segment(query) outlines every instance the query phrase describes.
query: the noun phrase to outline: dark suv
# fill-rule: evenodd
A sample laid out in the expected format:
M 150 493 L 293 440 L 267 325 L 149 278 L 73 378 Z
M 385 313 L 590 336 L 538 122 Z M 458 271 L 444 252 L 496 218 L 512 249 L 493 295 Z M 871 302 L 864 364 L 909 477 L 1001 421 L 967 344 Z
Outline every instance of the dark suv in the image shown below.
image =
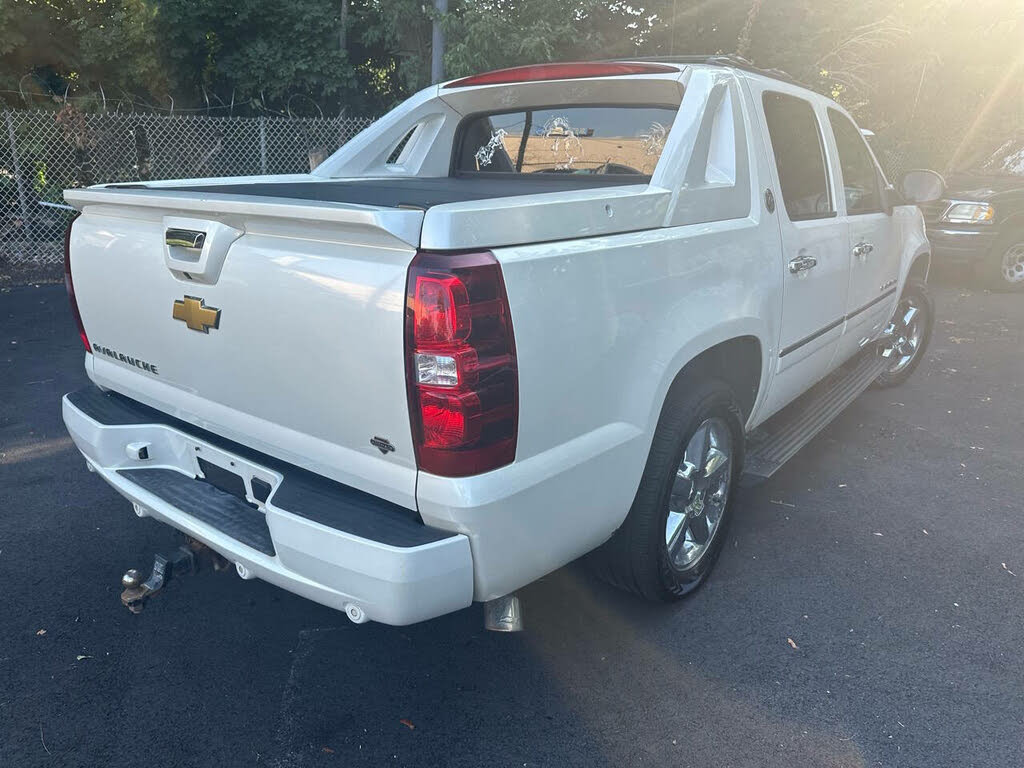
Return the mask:
M 1005 142 L 984 161 L 971 168 L 950 174 L 946 178 L 946 193 L 941 200 L 921 206 L 925 219 L 935 261 L 971 265 L 986 286 L 996 289 L 1024 291 L 1024 134 Z

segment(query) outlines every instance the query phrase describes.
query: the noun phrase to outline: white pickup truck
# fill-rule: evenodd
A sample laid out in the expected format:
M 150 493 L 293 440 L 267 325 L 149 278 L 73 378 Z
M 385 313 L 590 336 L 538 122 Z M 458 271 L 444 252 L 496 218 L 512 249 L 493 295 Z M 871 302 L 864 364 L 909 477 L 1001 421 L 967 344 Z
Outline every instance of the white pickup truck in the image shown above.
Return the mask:
M 226 557 L 244 578 L 256 577 L 343 611 L 355 622 L 413 623 L 485 601 L 494 628 L 518 627 L 516 590 L 588 552 L 605 578 L 650 599 L 674 600 L 701 584 L 721 551 L 739 480 L 770 475 L 868 385 L 900 383 L 921 360 L 934 317 L 925 284 L 930 255 L 917 203 L 941 197 L 942 179 L 929 171 L 912 171 L 895 191 L 844 108 L 776 73 L 761 72 L 735 59 L 687 59 L 544 65 L 500 71 L 428 87 L 376 122 L 309 174 L 120 184 L 69 190 L 64 196 L 80 213 L 68 230 L 66 279 L 93 386 L 64 396 L 63 419 L 89 467 L 131 501 L 137 514 L 161 519 Z

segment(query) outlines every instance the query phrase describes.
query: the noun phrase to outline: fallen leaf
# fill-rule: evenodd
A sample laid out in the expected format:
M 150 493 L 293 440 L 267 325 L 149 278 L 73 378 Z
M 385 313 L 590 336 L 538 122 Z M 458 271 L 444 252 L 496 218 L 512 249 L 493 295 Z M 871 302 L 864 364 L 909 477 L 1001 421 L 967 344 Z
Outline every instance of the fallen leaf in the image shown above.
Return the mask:
M 75 660 L 79 661 L 93 658 L 92 656 L 88 655 L 77 655 Z
M 42 636 L 46 634 L 46 629 L 39 629 L 36 633 L 37 636 Z
M 321 751 L 328 754 L 332 754 L 336 751 L 327 746 L 323 746 Z
M 403 718 L 399 722 L 404 725 L 411 730 L 414 730 L 416 726 L 408 719 Z
M 787 642 L 790 646 L 790 647 L 794 649 L 798 649 L 798 645 L 796 643 L 792 638 L 788 637 L 787 638 Z

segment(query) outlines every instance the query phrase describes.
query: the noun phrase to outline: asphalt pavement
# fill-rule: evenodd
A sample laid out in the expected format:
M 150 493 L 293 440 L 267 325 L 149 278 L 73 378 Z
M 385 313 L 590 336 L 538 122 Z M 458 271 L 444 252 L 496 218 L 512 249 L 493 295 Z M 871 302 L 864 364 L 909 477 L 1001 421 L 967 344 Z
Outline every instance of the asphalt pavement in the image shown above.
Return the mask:
M 526 632 L 509 636 L 484 632 L 480 606 L 409 628 L 351 624 L 344 616 L 265 584 L 207 572 L 171 585 L 138 617 L 119 603 L 120 575 L 176 544 L 171 529 L 133 515 L 129 504 L 88 471 L 60 422 L 60 396 L 85 384 L 81 348 L 61 285 L 4 289 L 0 294 L 0 766 L 587 766 L 953 766 L 1024 767 L 1024 297 L 937 286 L 938 323 L 927 360 L 901 389 L 869 391 L 768 483 L 745 491 L 723 555 L 707 586 L 677 606 L 646 604 L 591 579 L 582 564 L 569 565 L 523 591 Z

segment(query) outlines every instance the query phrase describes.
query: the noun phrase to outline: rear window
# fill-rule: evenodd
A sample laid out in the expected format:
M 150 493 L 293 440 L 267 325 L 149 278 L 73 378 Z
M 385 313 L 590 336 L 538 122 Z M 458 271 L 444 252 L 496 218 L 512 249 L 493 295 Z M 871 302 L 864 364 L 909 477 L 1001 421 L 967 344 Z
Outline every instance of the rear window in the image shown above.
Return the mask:
M 540 107 L 522 110 L 477 114 L 466 119 L 462 124 L 455 154 L 454 171 L 458 174 L 557 174 L 651 176 L 659 159 L 678 108 L 657 106 L 615 106 Z

